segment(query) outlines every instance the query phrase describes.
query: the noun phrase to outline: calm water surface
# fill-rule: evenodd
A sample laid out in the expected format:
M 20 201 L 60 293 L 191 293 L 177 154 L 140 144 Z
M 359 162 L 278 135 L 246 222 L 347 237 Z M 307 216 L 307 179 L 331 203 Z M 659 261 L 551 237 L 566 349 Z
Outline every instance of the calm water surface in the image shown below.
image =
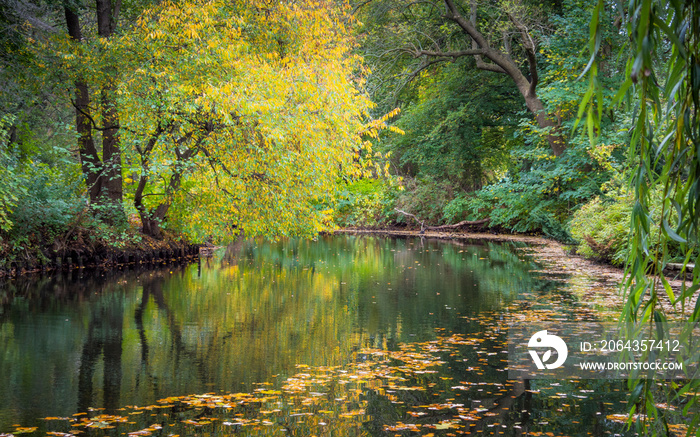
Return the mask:
M 506 320 L 512 315 L 557 313 L 559 318 L 575 320 L 580 316 L 578 299 L 565 278 L 548 276 L 515 245 L 475 241 L 471 244 L 381 237 L 333 236 L 312 241 L 244 242 L 198 264 L 106 273 L 80 272 L 38 279 L 24 279 L 0 285 L 0 433 L 17 431 L 17 425 L 40 428 L 37 432 L 71 432 L 71 423 L 55 424 L 46 417 L 96 417 L 101 414 L 137 417 L 141 410 L 123 409 L 155 404 L 161 399 L 187 395 L 250 393 L 260 398 L 236 397 L 237 405 L 254 405 L 250 410 L 220 409 L 187 404 L 130 424 L 89 428 L 90 435 L 117 435 L 160 423 L 146 433 L 170 436 L 169 426 L 180 434 L 329 435 L 445 435 L 472 432 L 497 435 L 546 435 L 595 435 L 622 432 L 622 425 L 605 417 L 625 410 L 622 384 L 608 381 L 507 383 L 503 353 Z M 363 374 L 387 372 L 393 366 L 405 366 L 401 372 L 371 380 Z M 442 364 L 432 364 L 416 353 L 432 353 Z

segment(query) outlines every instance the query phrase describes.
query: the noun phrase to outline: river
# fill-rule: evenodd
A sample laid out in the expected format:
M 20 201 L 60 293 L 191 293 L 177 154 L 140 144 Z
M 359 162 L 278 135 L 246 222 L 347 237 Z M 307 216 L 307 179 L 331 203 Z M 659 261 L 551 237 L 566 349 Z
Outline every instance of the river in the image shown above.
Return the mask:
M 513 315 L 557 313 L 563 321 L 595 316 L 583 305 L 575 283 L 566 275 L 546 273 L 521 244 L 478 241 L 447 242 L 420 238 L 338 235 L 309 240 L 245 241 L 193 264 L 101 272 L 78 270 L 46 277 L 24 278 L 0 285 L 0 433 L 111 435 L 139 432 L 143 435 L 413 435 L 477 433 L 485 435 L 583 435 L 624 434 L 624 426 L 613 416 L 627 411 L 624 381 L 507 381 L 504 328 Z

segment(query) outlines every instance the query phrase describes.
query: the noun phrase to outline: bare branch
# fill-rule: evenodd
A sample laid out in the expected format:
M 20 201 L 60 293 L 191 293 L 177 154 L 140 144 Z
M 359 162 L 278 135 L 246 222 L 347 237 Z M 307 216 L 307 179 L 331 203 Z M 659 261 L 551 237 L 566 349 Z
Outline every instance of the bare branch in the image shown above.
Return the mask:
M 484 52 L 484 56 L 494 63 L 481 62 L 477 58 L 477 68 L 488 71 L 504 73 L 510 76 L 524 95 L 530 83 L 524 75 L 520 71 L 518 66 L 507 55 L 496 49 L 491 48 L 487 40 L 476 28 L 475 23 L 466 19 L 460 14 L 455 5 L 453 0 L 444 0 L 447 8 L 446 18 L 456 23 L 473 41 L 472 47 L 479 46 Z M 475 3 L 472 3 L 472 20 L 476 20 Z
M 418 217 L 413 214 L 405 212 L 405 211 L 395 208 L 395 211 L 406 216 L 414 218 L 420 225 L 421 227 L 421 233 L 424 232 L 425 229 L 424 222 L 418 219 Z
M 484 62 L 481 57 L 486 52 L 482 49 L 477 49 L 446 52 L 423 50 L 409 51 L 414 57 L 427 56 L 440 58 L 438 62 L 440 62 L 465 56 L 474 56 L 476 61 L 476 67 L 479 69 L 499 73 L 508 74 L 506 70 L 500 66 L 496 64 Z M 418 73 L 431 64 L 429 64 L 421 67 L 416 73 Z M 415 76 L 415 74 L 411 76 L 411 81 Z
M 442 230 L 457 229 L 461 227 L 470 226 L 483 226 L 491 220 L 488 218 L 479 220 L 471 221 L 466 220 L 458 223 L 454 224 L 435 226 L 426 226 L 424 221 L 421 221 L 418 217 L 413 214 L 404 211 L 397 208 L 393 209 L 399 213 L 406 216 L 411 217 L 419 223 L 421 227 L 421 234 L 426 230 L 433 230 L 438 231 Z
M 470 226 L 483 226 L 489 222 L 490 218 L 485 219 L 470 221 L 466 220 L 458 223 L 449 225 L 433 226 L 426 226 L 426 230 L 440 230 L 457 229 L 461 227 Z

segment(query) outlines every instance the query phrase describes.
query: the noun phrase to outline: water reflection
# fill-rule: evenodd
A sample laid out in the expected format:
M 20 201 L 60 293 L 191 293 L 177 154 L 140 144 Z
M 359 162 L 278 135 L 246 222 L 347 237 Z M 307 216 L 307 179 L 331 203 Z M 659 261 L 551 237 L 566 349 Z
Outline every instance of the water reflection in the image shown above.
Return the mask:
M 43 424 L 38 419 L 49 416 L 68 416 L 95 407 L 116 415 L 126 405 L 151 405 L 164 398 L 195 393 L 255 392 L 261 382 L 278 388 L 299 372 L 298 364 L 318 368 L 362 364 L 371 358 L 362 348 L 398 351 L 407 343 L 431 341 L 444 334 L 474 334 L 484 331 L 484 324 L 468 322 L 481 317 L 496 329 L 515 303 L 532 292 L 545 296 L 556 293 L 560 301 L 576 301 L 563 285 L 529 273 L 538 266 L 515 251 L 513 245 L 481 242 L 449 243 L 419 239 L 341 236 L 321 238 L 317 241 L 241 242 L 198 264 L 143 271 L 117 271 L 106 274 L 82 273 L 9 283 L 0 287 L 0 415 L 0 431 L 10 430 L 12 424 Z M 502 361 L 475 374 L 463 362 L 483 359 L 475 350 L 464 347 L 438 376 L 413 376 L 416 383 L 443 387 L 443 392 L 403 393 L 405 406 L 438 398 L 467 395 L 446 385 L 476 379 L 501 386 L 501 392 L 474 392 L 469 402 L 477 401 L 492 414 L 470 426 L 485 430 L 495 419 L 528 425 L 531 405 L 537 403 L 526 385 L 506 383 Z M 364 431 L 379 432 L 408 410 L 394 407 L 392 394 L 381 388 L 361 394 L 371 418 L 363 426 Z M 495 351 L 503 346 L 504 339 L 500 333 L 483 344 Z

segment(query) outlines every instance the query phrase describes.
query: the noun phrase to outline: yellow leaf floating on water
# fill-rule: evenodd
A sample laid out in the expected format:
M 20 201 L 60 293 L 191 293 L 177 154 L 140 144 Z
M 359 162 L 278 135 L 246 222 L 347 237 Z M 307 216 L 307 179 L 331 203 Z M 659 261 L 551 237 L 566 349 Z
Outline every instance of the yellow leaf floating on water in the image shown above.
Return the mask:
M 24 434 L 33 433 L 35 430 L 36 432 L 37 427 L 18 427 L 12 432 L 15 434 Z

